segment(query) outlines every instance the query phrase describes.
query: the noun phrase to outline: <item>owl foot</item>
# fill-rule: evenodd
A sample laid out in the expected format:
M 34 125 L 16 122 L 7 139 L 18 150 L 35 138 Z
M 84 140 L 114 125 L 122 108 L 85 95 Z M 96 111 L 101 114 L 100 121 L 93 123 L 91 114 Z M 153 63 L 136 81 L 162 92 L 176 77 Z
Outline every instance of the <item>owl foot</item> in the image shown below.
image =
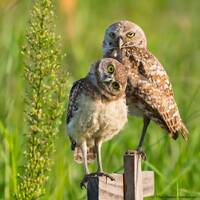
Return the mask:
M 82 180 L 80 184 L 81 189 L 85 188 L 86 190 L 87 188 L 87 184 L 89 180 L 90 177 L 94 177 L 93 176 L 92 174 L 86 174 Z
M 110 179 L 111 181 L 115 181 L 115 178 L 108 174 L 103 172 L 97 172 L 96 175 L 99 176 L 105 176 L 105 177 Z
M 97 172 L 89 174 L 94 177 L 96 177 L 105 176 L 105 177 L 110 179 L 112 181 L 116 180 L 115 179 L 115 178 L 108 174 L 103 172 Z
M 94 173 L 86 174 L 82 180 L 80 184 L 81 189 L 85 188 L 86 190 L 87 188 L 87 184 L 90 178 L 102 176 L 106 176 L 105 177 L 110 179 L 111 181 L 115 181 L 115 178 L 110 175 L 103 172 L 96 172 Z
M 146 160 L 147 158 L 146 154 L 142 148 L 138 148 L 137 151 L 140 155 L 143 160 Z

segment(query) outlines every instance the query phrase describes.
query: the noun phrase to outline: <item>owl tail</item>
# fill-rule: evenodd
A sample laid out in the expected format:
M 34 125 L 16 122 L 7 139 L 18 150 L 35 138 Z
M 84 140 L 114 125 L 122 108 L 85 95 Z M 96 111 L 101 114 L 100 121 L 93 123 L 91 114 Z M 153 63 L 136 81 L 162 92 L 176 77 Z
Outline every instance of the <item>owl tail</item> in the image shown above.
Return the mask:
M 179 134 L 180 132 L 185 141 L 188 141 L 189 137 L 189 132 L 183 123 L 182 124 L 182 125 L 179 131 Z
M 74 150 L 73 154 L 74 158 L 75 161 L 80 164 L 83 163 L 83 159 L 82 152 L 80 148 L 81 147 L 76 147 Z M 94 147 L 89 147 L 87 150 L 87 162 L 89 163 L 93 162 L 96 158 L 96 154 L 95 149 Z
M 176 132 L 171 132 L 170 135 L 172 138 L 176 140 L 178 138 L 179 134 L 181 134 L 184 140 L 187 141 L 188 141 L 189 137 L 189 133 L 187 129 L 183 123 L 181 123 L 181 125 L 177 130 Z

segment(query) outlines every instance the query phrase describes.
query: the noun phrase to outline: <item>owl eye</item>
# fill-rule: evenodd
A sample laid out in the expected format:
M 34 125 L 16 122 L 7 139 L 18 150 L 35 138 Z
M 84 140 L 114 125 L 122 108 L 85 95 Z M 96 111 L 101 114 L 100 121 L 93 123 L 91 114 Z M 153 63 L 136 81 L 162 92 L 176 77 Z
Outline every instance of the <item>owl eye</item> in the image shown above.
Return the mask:
M 116 36 L 117 35 L 113 32 L 110 32 L 109 35 L 111 38 L 115 38 Z
M 112 66 L 111 64 L 107 66 L 107 72 L 111 74 L 114 73 L 114 69 L 115 71 L 113 64 Z
M 112 85 L 113 89 L 118 90 L 119 90 L 120 86 L 118 82 L 113 82 Z
M 129 38 L 131 38 L 135 36 L 135 33 L 133 32 L 129 32 L 125 35 Z

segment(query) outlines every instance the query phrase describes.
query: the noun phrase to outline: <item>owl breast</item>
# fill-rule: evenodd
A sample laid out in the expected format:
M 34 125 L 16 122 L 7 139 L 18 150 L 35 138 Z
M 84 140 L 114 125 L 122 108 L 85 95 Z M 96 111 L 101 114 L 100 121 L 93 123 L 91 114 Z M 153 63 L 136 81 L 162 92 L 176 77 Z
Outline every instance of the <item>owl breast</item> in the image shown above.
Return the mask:
M 102 101 L 102 99 L 93 99 L 89 96 L 82 94 L 80 97 L 78 104 L 79 104 L 78 109 L 74 115 L 73 118 L 68 125 L 68 134 L 76 141 L 78 145 L 84 140 L 86 140 L 88 146 L 93 146 L 95 139 L 99 140 L 106 141 L 110 139 L 120 131 L 123 127 L 127 120 L 127 107 L 125 101 L 125 99 L 121 98 L 118 100 L 110 101 Z

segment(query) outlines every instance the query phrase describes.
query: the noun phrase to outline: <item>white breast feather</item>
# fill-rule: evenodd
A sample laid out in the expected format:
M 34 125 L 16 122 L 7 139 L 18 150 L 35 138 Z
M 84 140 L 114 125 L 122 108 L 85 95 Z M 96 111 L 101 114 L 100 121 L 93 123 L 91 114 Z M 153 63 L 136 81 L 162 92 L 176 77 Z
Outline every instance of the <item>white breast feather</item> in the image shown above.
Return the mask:
M 88 96 L 82 94 L 79 99 L 79 109 L 78 109 L 69 123 L 67 128 L 68 130 L 68 134 L 79 144 L 86 138 L 88 145 L 94 145 L 94 138 L 98 138 L 104 141 L 111 139 L 115 135 L 122 129 L 127 120 L 127 107 L 124 99 L 115 100 L 110 102 L 103 102 L 100 100 L 96 100 L 92 99 Z

